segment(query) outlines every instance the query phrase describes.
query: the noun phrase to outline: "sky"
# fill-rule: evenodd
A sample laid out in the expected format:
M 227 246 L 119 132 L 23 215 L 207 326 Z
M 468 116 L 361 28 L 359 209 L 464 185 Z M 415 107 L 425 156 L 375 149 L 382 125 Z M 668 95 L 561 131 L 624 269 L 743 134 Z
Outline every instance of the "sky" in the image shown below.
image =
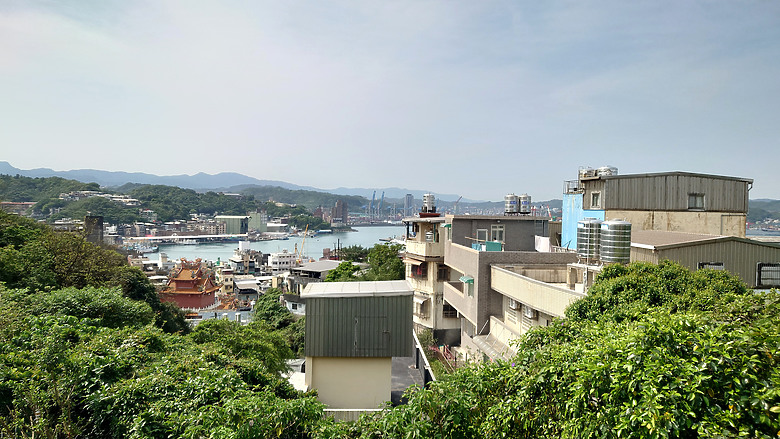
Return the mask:
M 340 187 L 396 187 L 462 195 L 465 199 L 501 201 L 506 193 L 529 193 L 535 201 L 562 197 L 563 181 L 576 179 L 579 167 L 615 166 L 621 174 L 683 171 L 752 178 L 751 199 L 780 197 L 780 1 L 524 1 L 393 0 L 317 1 L 80 0 L 76 1 L 0 0 L 0 158 L 18 168 L 95 169 L 168 175 L 229 172 L 325 189 Z

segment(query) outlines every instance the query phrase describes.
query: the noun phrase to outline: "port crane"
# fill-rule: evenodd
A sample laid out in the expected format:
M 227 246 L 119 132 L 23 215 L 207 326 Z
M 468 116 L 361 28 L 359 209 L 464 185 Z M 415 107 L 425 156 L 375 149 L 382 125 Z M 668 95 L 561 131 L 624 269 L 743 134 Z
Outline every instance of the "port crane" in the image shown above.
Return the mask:
M 458 204 L 461 200 L 463 198 L 461 195 L 453 205 L 453 214 L 457 214 L 457 210 Z

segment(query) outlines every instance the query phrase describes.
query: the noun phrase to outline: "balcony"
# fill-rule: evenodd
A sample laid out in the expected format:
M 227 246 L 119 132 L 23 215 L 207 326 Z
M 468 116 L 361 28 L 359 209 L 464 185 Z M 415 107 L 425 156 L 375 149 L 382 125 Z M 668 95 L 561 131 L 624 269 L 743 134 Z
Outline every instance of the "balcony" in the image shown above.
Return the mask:
M 411 239 L 406 239 L 406 251 L 409 253 L 428 258 L 443 258 L 444 254 L 444 246 L 443 242 L 428 242 L 422 241 L 422 242 Z
M 491 266 L 491 288 L 503 295 L 523 303 L 533 308 L 553 316 L 562 317 L 566 308 L 570 304 L 579 299 L 585 297 L 584 293 L 572 290 L 566 287 L 566 267 L 530 268 L 507 266 Z

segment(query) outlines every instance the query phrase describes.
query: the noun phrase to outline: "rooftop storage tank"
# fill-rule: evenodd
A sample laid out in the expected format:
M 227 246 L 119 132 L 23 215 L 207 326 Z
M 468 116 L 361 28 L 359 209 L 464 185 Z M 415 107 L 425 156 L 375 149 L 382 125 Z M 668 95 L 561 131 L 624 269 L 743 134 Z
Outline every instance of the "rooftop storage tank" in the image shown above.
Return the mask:
M 422 212 L 429 213 L 436 213 L 435 200 L 435 196 L 429 193 L 423 195 L 423 203 Z
M 519 211 L 519 197 L 513 193 L 505 195 L 505 214 L 517 214 Z
M 531 212 L 531 196 L 527 194 L 521 194 L 519 197 L 519 213 L 524 214 L 530 214 Z
M 600 258 L 603 263 L 617 263 L 626 264 L 630 262 L 631 226 L 630 222 L 619 220 L 611 220 L 601 223 L 600 238 Z
M 579 258 L 584 259 L 586 263 L 596 263 L 599 259 L 599 252 L 601 225 L 602 221 L 592 218 L 587 218 L 577 222 L 577 253 Z
M 607 176 L 618 175 L 618 169 L 615 167 L 609 166 L 605 166 L 597 169 L 596 174 L 599 176 Z

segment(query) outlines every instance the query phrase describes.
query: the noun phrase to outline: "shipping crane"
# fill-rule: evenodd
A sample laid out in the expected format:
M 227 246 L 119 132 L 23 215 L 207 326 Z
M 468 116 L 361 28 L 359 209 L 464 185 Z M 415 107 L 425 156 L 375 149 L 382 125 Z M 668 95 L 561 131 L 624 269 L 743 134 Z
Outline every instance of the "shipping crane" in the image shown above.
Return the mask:
M 372 197 L 371 202 L 369 208 L 369 222 L 373 222 L 374 210 L 374 205 L 375 201 L 376 191 L 374 191 Z
M 461 200 L 462 198 L 462 196 L 460 196 L 457 201 L 453 204 L 453 214 L 457 214 L 457 210 L 458 204 Z
M 377 211 L 377 217 L 380 218 L 382 217 L 382 213 L 381 212 L 383 204 L 385 192 L 383 190 L 382 194 Z

